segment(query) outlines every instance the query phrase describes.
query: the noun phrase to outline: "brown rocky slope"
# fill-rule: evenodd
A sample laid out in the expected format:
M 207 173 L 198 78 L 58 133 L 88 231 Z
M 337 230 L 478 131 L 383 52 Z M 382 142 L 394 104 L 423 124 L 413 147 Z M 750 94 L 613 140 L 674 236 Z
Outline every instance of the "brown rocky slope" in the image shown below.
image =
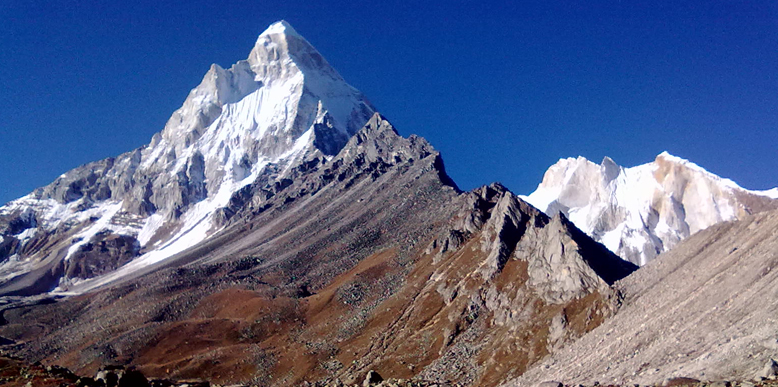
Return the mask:
M 496 183 L 462 194 L 445 173 L 440 155 L 421 137 L 402 138 L 382 116 L 376 114 L 333 159 L 311 155 L 292 172 L 293 178 L 281 181 L 268 174 L 239 193 L 224 211 L 225 232 L 163 263 L 105 289 L 53 303 L 4 310 L 0 336 L 12 341 L 1 349 L 29 360 L 64 365 L 78 373 L 91 373 L 106 364 L 135 365 L 149 377 L 204 378 L 219 383 L 245 383 L 280 386 L 309 382 L 360 381 L 371 368 L 388 378 L 415 378 L 484 386 L 495 385 L 519 374 L 564 343 L 595 328 L 614 312 L 620 298 L 610 285 L 637 269 L 586 236 L 563 217 L 549 218 Z

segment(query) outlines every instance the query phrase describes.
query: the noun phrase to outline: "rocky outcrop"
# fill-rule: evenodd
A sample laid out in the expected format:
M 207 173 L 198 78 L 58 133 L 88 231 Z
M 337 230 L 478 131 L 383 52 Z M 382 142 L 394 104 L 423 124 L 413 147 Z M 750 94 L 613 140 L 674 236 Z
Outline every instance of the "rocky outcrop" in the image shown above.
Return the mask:
M 615 256 L 602 246 L 593 242 L 585 236 L 561 214 L 556 214 L 544 228 L 533 230 L 538 233 L 532 238 L 524 238 L 517 249 L 531 258 L 528 263 L 528 283 L 544 301 L 551 303 L 564 303 L 599 290 L 606 291 L 609 286 L 638 268 Z
M 358 374 L 368 368 L 394 370 L 396 375 L 415 375 L 417 367 L 423 367 L 417 376 L 423 380 L 450 381 L 470 385 L 493 385 L 513 374 L 520 374 L 523 369 L 564 343 L 591 329 L 612 313 L 618 302 L 618 296 L 608 285 L 636 270 L 636 266 L 622 260 L 589 238 L 562 217 L 552 219 L 519 199 L 498 183 L 464 194 L 454 202 L 457 210 L 447 228 L 424 248 L 424 256 L 416 265 L 406 285 L 387 303 L 392 306 L 374 316 L 370 321 L 391 321 L 378 336 L 373 349 L 346 368 L 345 374 Z M 398 370 L 397 363 L 410 365 Z M 418 343 L 425 343 L 421 352 Z
M 134 238 L 129 236 L 110 234 L 112 233 L 104 232 L 96 235 L 87 243 L 79 247 L 71 257 L 64 263 L 65 269 L 65 274 L 67 278 L 75 278 L 86 279 L 95 277 L 115 270 L 138 256 L 140 248 L 138 241 Z
M 527 262 L 528 283 L 544 301 L 551 303 L 567 302 L 598 290 L 606 289 L 617 280 L 636 270 L 636 266 L 624 261 L 599 244 L 593 241 L 579 230 L 560 213 L 550 218 L 517 197 L 499 183 L 479 188 L 468 194 L 468 199 L 454 229 L 449 230 L 447 237 L 433 241 L 432 246 L 442 246 L 437 254 L 443 254 L 452 247 L 456 249 L 473 234 L 480 232 L 481 240 L 480 250 L 488 254 L 478 273 L 485 278 L 491 278 L 501 272 L 509 259 L 519 257 Z
M 776 265 L 778 261 L 778 213 L 774 210 L 744 217 L 738 221 L 717 224 L 690 237 L 628 277 L 614 284 L 624 295 L 623 305 L 618 313 L 594 330 L 542 362 L 509 385 L 531 386 L 541 380 L 556 379 L 568 384 L 591 384 L 595 382 L 621 385 L 662 383 L 666 379 L 684 377 L 702 380 L 753 380 L 773 372 L 773 359 L 777 350 L 775 333 L 778 329 L 774 317 L 778 305 L 772 295 L 778 292 Z

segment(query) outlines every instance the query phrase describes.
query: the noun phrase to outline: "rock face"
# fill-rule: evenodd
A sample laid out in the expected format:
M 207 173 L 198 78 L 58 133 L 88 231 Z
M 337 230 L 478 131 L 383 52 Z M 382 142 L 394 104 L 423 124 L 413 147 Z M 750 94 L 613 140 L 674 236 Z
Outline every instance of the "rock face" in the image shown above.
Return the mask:
M 111 272 L 129 262 L 137 256 L 140 249 L 138 241 L 134 238 L 130 236 L 118 235 L 103 232 L 94 236 L 90 242 L 83 245 L 75 252 L 65 264 L 65 276 L 69 278 L 78 278 L 87 279 Z
M 770 358 L 765 365 L 761 371 L 756 376 L 757 379 L 761 378 L 768 379 L 775 379 L 778 374 L 778 362 Z
M 90 287 L 82 280 L 106 274 L 130 261 L 144 260 L 154 262 L 163 260 L 209 237 L 224 226 L 231 212 L 225 210 L 239 190 L 260 179 L 274 178 L 283 184 L 286 172 L 307 161 L 332 158 L 373 114 L 374 109 L 362 94 L 347 84 L 310 44 L 285 22 L 277 22 L 261 34 L 247 59 L 238 62 L 228 69 L 213 65 L 198 86 L 192 90 L 181 108 L 174 112 L 163 130 L 153 137 L 150 144 L 117 157 L 90 163 L 65 173 L 49 185 L 0 208 L 0 295 L 29 295 L 52 290 L 83 291 Z M 83 255 L 92 246 L 106 242 L 106 238 L 127 241 L 125 250 L 111 252 L 111 262 L 96 270 L 86 268 Z M 80 283 L 79 290 L 73 289 L 74 282 Z
M 415 378 L 432 382 L 492 386 L 517 375 L 548 354 L 600 324 L 617 309 L 621 297 L 610 285 L 637 269 L 592 240 L 561 215 L 550 218 L 496 183 L 463 194 L 446 174 L 440 154 L 420 137 L 401 138 L 385 118 L 375 113 L 333 158 L 314 152 L 284 173 L 265 173 L 238 192 L 224 209 L 225 229 L 185 252 L 126 275 L 122 274 L 105 289 L 43 305 L 15 307 L 2 312 L 7 323 L 0 327 L 0 336 L 13 341 L 6 349 L 31 360 L 54 360 L 82 373 L 93 373 L 97 364 L 133 364 L 149 377 L 207 379 L 219 384 L 294 385 L 307 382 L 362 384 L 371 369 L 388 380 Z
M 475 190 L 459 197 L 459 210 L 447 230 L 426 249 L 433 258 L 433 265 L 425 267 L 423 260 L 416 269 L 423 280 L 407 288 L 401 298 L 419 301 L 408 303 L 395 325 L 403 328 L 380 339 L 386 350 L 370 362 L 375 368 L 390 367 L 391 363 L 414 364 L 425 358 L 415 348 L 420 342 L 432 347 L 426 357 L 429 363 L 419 376 L 424 380 L 455 381 L 470 385 L 493 385 L 511 376 L 520 374 L 528 366 L 568 341 L 591 329 L 612 313 L 618 301 L 618 295 L 609 288 L 610 283 L 631 273 L 637 267 L 617 257 L 578 230 L 562 216 L 550 218 L 521 200 L 498 183 Z
M 705 380 L 752 380 L 775 373 L 776 334 L 778 327 L 775 317 L 778 306 L 774 295 L 778 292 L 778 213 L 774 210 L 744 217 L 737 221 L 720 223 L 689 237 L 630 276 L 616 283 L 624 298 L 623 305 L 617 314 L 595 329 L 506 386 L 532 386 L 541 381 L 552 379 L 571 385 L 594 383 L 628 385 L 635 383 L 657 385 L 666 379 L 684 377 Z
M 688 161 L 672 156 L 665 152 L 657 156 L 653 162 L 630 168 L 621 167 L 607 157 L 598 165 L 582 157 L 565 159 L 550 167 L 536 191 L 524 199 L 549 214 L 563 213 L 585 232 L 620 256 L 639 265 L 645 264 L 661 253 L 669 250 L 684 238 L 720 222 L 738 219 L 750 214 L 778 207 L 778 190 L 752 191 L 743 189 L 730 180 L 721 178 Z

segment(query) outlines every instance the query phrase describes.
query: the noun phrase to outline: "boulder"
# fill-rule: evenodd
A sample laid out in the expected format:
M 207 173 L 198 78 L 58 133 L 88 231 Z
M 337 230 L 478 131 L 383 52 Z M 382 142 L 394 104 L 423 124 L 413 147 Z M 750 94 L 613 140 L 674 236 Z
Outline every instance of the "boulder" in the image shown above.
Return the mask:
M 134 368 L 129 368 L 124 372 L 122 376 L 118 382 L 118 387 L 148 387 L 150 386 L 149 382 L 146 378 L 141 372 Z
M 369 371 L 368 371 L 362 384 L 363 387 L 368 387 L 379 383 L 383 381 L 383 377 L 380 376 L 376 371 L 372 370 L 371 370 Z
M 700 380 L 686 377 L 674 377 L 665 380 L 662 385 L 666 387 L 685 386 L 694 386 L 700 383 Z
M 96 382 L 102 381 L 106 387 L 117 387 L 120 376 L 115 370 L 110 370 L 104 369 L 97 372 L 96 376 L 94 378 Z M 121 373 L 121 371 L 118 372 Z
M 761 372 L 757 375 L 757 379 L 761 378 L 770 379 L 775 379 L 778 374 L 778 364 L 775 360 L 771 358 L 767 362 Z

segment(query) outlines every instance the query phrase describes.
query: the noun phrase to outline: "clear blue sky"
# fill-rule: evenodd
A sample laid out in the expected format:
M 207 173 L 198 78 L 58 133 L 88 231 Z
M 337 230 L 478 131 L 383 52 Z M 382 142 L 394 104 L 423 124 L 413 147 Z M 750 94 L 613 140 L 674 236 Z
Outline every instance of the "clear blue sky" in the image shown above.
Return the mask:
M 617 1 L 448 1 L 443 3 L 382 1 L 68 1 L 3 0 L 0 9 L 0 203 L 24 195 L 77 165 L 126 152 L 148 142 L 214 62 L 226 67 L 247 56 L 258 34 L 274 21 L 286 19 L 321 52 L 350 83 L 365 93 L 404 135 L 420 134 L 442 152 L 450 174 L 464 190 L 499 180 L 517 193 L 530 193 L 540 181 L 546 168 L 560 158 L 581 155 L 598 162 L 606 154 L 626 167 L 647 162 L 664 150 L 689 159 L 750 189 L 766 189 L 778 184 L 778 5 L 775 1 L 703 1 L 691 2 Z

